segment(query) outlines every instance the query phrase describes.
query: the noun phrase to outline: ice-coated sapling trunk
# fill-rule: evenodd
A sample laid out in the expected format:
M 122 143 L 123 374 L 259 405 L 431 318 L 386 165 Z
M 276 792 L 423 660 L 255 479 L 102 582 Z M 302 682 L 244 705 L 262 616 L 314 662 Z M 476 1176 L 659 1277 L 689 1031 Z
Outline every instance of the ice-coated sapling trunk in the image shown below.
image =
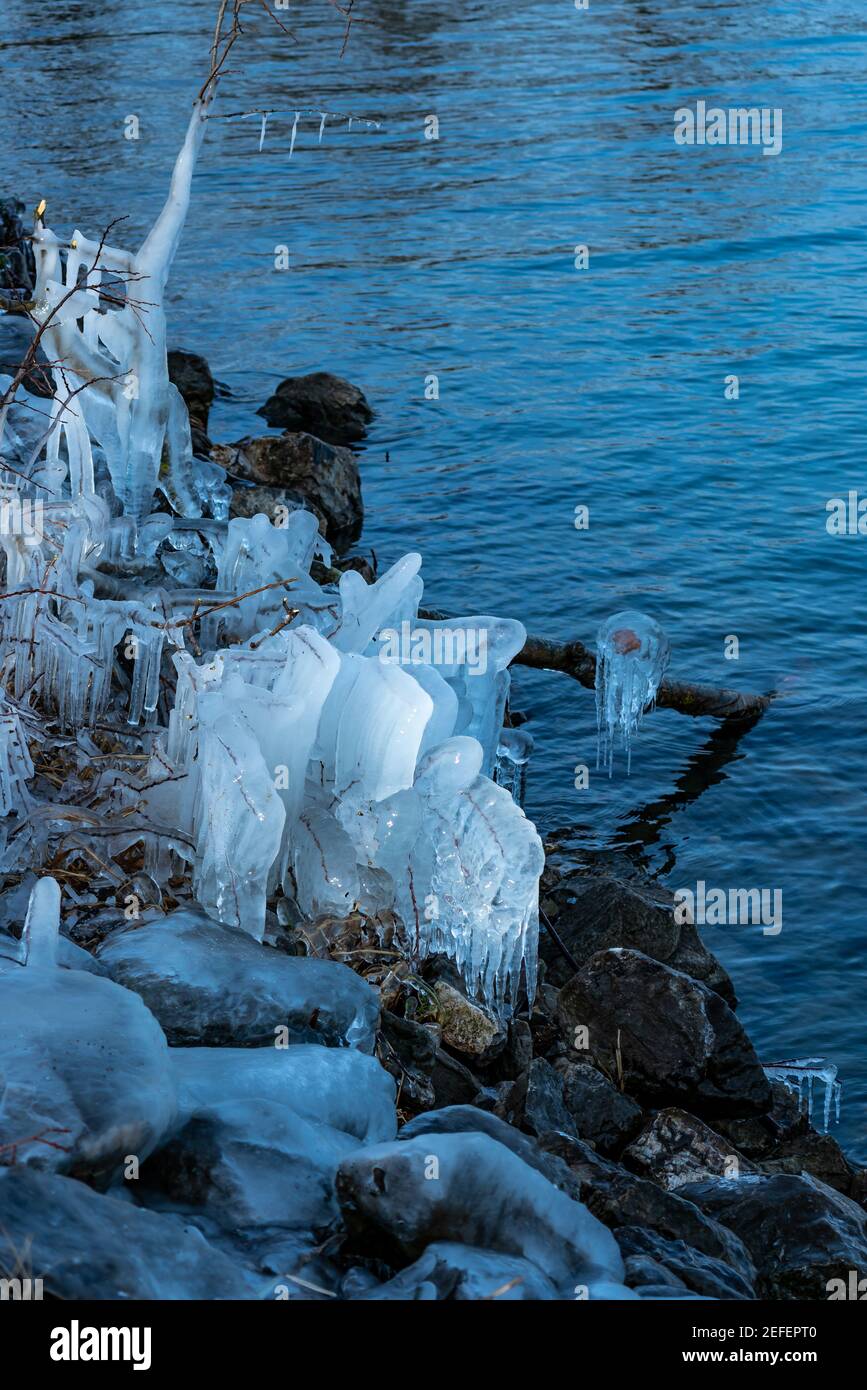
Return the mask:
M 49 439 L 45 468 L 56 475 L 61 433 L 66 445 L 70 491 L 75 495 L 92 493 L 95 487 L 90 439 L 94 438 L 105 452 L 114 490 L 127 515 L 140 519 L 148 514 L 164 460 L 167 468 L 162 483 L 176 509 L 189 516 L 200 511 L 192 489 L 189 424 L 185 404 L 168 377 L 164 296 L 170 270 L 189 208 L 193 170 L 205 129 L 208 101 L 196 101 L 163 208 L 137 254 L 88 239 L 76 230 L 67 246 L 37 218 L 33 236 L 37 275 L 34 316 L 43 328 L 43 342 L 48 359 L 61 364 L 53 369 L 55 392 L 51 413 L 60 422 Z

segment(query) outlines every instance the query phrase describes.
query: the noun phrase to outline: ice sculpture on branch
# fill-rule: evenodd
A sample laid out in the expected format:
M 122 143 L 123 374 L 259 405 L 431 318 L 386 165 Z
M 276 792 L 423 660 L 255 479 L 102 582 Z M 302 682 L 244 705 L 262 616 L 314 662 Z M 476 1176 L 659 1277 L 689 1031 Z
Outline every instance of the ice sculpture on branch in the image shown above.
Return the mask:
M 255 590 L 292 554 L 292 615 L 278 631 L 259 631 L 198 661 L 185 651 L 174 656 L 178 682 L 168 729 L 157 741 L 143 800 L 152 820 L 180 827 L 174 850 L 192 863 L 195 894 L 213 918 L 263 937 L 267 895 L 279 886 L 304 917 L 361 909 L 370 915 L 395 910 L 402 919 L 415 956 L 442 950 L 454 958 L 471 988 L 504 1014 L 514 1005 L 523 969 L 527 991 L 534 994 L 542 846 L 537 834 L 507 790 L 494 784 L 484 770 L 500 742 L 492 733 L 508 691 L 507 658 L 524 641 L 521 626 L 485 616 L 461 622 L 489 635 L 493 658 L 485 672 L 453 659 L 437 667 L 434 648 L 424 644 L 400 665 L 384 657 L 384 634 L 404 621 L 422 628 L 417 612 L 422 593 L 419 555 L 406 556 L 370 586 L 354 571 L 342 576 L 336 596 L 327 594 L 306 572 L 313 550 L 312 517 L 297 514 L 293 538 L 259 517 L 235 520 L 221 563 L 222 581 Z M 229 626 L 247 625 L 235 609 Z
M 604 764 L 612 775 L 615 738 L 618 738 L 627 755 L 627 771 L 631 770 L 631 745 L 645 712 L 652 707 L 669 662 L 670 648 L 668 638 L 659 624 L 645 614 L 629 610 L 614 615 L 601 624 L 597 637 L 597 654 L 595 682 L 598 738 L 597 765 Z

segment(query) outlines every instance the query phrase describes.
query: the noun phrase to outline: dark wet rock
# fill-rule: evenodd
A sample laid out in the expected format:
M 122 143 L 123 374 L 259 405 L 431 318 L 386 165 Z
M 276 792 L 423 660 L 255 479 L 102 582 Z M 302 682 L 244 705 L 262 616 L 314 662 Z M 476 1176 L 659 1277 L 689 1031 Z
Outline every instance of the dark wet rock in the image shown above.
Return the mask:
M 527 1070 L 533 1058 L 534 1052 L 534 1042 L 531 1026 L 526 1020 L 513 1018 L 509 1026 L 507 1050 L 508 1054 L 508 1064 L 511 1074 L 515 1078 Z
M 624 1152 L 622 1160 L 642 1175 L 650 1178 L 669 1190 L 675 1190 L 686 1184 L 714 1177 L 734 1177 L 755 1171 L 754 1166 L 728 1142 L 695 1117 L 675 1108 L 660 1110 Z
M 308 1042 L 351 1046 L 372 1052 L 380 1013 L 376 992 L 349 967 L 334 961 L 287 955 L 261 943 L 245 933 L 216 923 L 198 908 L 184 908 L 161 918 L 114 932 L 100 948 L 97 957 L 115 981 L 141 997 L 162 1026 L 171 1045 L 242 1046 Z
M 335 557 L 330 565 L 314 558 L 310 572 L 313 579 L 321 585 L 338 583 L 342 575 L 350 570 L 359 573 L 367 584 L 373 584 L 377 578 L 377 570 L 375 560 L 375 555 L 372 551 L 370 557 L 359 554 L 354 554 Z
M 431 1075 L 431 1082 L 434 1089 L 436 1106 L 441 1107 L 477 1103 L 483 1085 L 478 1077 L 466 1066 L 443 1049 L 438 1047 Z
M 597 1218 L 616 1232 L 621 1226 L 637 1226 L 649 1229 L 670 1240 L 680 1240 L 706 1255 L 730 1266 L 751 1283 L 755 1280 L 755 1267 L 745 1244 L 723 1224 L 707 1215 L 692 1202 L 646 1179 L 636 1176 L 597 1154 L 582 1141 L 552 1134 L 541 1137 L 540 1143 L 552 1156 L 556 1155 L 566 1163 L 578 1185 L 580 1199 Z
M 752 1160 L 757 1161 L 771 1156 L 781 1137 L 779 1130 L 769 1115 L 760 1117 L 743 1117 L 739 1118 L 721 1117 L 714 1118 L 714 1127 L 717 1133 L 736 1150 Z
M 752 1283 L 727 1264 L 691 1247 L 683 1241 L 666 1239 L 655 1232 L 637 1227 L 624 1226 L 616 1230 L 616 1237 L 629 1271 L 632 1260 L 646 1260 L 650 1265 L 641 1267 L 642 1283 L 674 1283 L 709 1298 L 724 1300 L 752 1300 L 756 1295 Z M 662 1269 L 667 1277 L 661 1280 L 655 1280 L 648 1276 Z
M 673 894 L 661 884 L 637 871 L 624 856 L 591 857 L 587 865 L 567 871 L 547 888 L 545 906 L 561 939 L 579 966 L 585 965 L 596 952 L 617 946 L 637 950 L 704 983 L 722 995 L 733 1008 L 737 1003 L 728 973 L 705 946 L 693 925 L 675 921 Z M 563 986 L 574 971 L 545 931 L 540 937 L 540 953 L 547 965 L 549 981 L 558 986 Z
M 167 354 L 168 373 L 170 381 L 174 384 L 187 406 L 191 426 L 206 435 L 210 408 L 214 399 L 215 385 L 208 363 L 204 357 L 198 354 L 179 349 L 170 349 Z
M 264 416 L 270 428 L 307 432 L 326 442 L 341 445 L 350 444 L 363 438 L 374 415 L 363 393 L 349 382 L 328 372 L 317 372 L 306 375 L 284 379 L 257 413 Z
M 538 1056 L 550 1056 L 562 1047 L 557 1019 L 558 989 L 543 983 L 538 991 L 530 1016 L 529 1023 L 520 1021 L 529 1031 L 529 1037 L 532 1053 Z M 519 1066 L 518 1070 L 525 1069 Z
M 14 304 L 18 298 L 30 298 L 35 285 L 35 260 L 31 244 L 26 238 L 29 230 L 24 227 L 25 204 L 17 197 L 0 198 L 0 299 L 7 300 Z M 10 291 L 23 291 L 23 295 L 9 295 Z
M 333 1180 L 340 1160 L 360 1146 L 358 1140 L 328 1126 L 302 1118 L 286 1106 L 260 1098 L 221 1102 L 190 1119 L 180 1133 L 160 1148 L 143 1169 L 143 1182 L 178 1206 L 195 1213 L 199 1209 L 230 1232 L 265 1226 L 280 1226 L 309 1231 L 325 1228 L 338 1216 Z
M 578 1137 L 592 1143 L 601 1154 L 616 1155 L 641 1126 L 643 1115 L 641 1108 L 627 1096 L 622 1093 L 597 1069 L 587 1064 L 564 1061 L 557 1064 L 563 1079 L 563 1099 L 566 1108 L 572 1118 Z
M 681 1194 L 738 1235 L 749 1250 L 760 1274 L 756 1288 L 760 1297 L 788 1300 L 827 1300 L 829 1280 L 847 1279 L 850 1271 L 859 1271 L 859 1278 L 867 1275 L 867 1213 L 857 1204 L 813 1177 L 778 1174 L 771 1176 L 747 1176 L 735 1181 L 716 1179 L 686 1186 Z
M 554 1300 L 558 1298 L 557 1289 L 533 1263 L 513 1254 L 506 1255 L 451 1242 L 433 1242 L 418 1260 L 385 1283 L 350 1296 L 367 1301 L 486 1301 Z
M 867 1207 L 867 1167 L 856 1167 L 853 1171 L 849 1194 L 852 1200 L 855 1201 L 864 1207 Z
M 335 1189 L 350 1233 L 372 1227 L 383 1233 L 404 1256 L 416 1260 L 433 1240 L 460 1241 L 479 1248 L 519 1256 L 534 1263 L 558 1288 L 583 1276 L 586 1282 L 621 1281 L 623 1268 L 617 1245 L 610 1233 L 584 1209 L 500 1143 L 481 1133 L 436 1134 L 426 1133 L 396 1143 L 367 1148 L 344 1159 L 338 1170 Z
M 380 1053 L 382 1064 L 400 1084 L 400 1110 L 414 1114 L 432 1108 L 436 1102 L 436 1095 L 431 1077 L 436 1065 L 438 1045 L 436 1026 L 427 1026 L 383 1010 L 381 1028 L 384 1045 Z
M 770 1156 L 759 1165 L 762 1171 L 769 1174 L 776 1172 L 794 1174 L 807 1173 L 847 1196 L 858 1200 L 858 1186 L 855 1182 L 856 1172 L 845 1156 L 836 1140 L 830 1135 L 820 1134 L 811 1128 L 804 1133 L 793 1134 L 781 1140 Z
M 714 1117 L 714 1127 L 719 1134 L 730 1141 L 736 1149 L 754 1161 L 772 1158 L 774 1151 L 783 1139 L 806 1134 L 812 1129 L 806 1115 L 801 1110 L 797 1098 L 788 1087 L 778 1081 L 771 1081 L 771 1107 L 766 1115 L 746 1117 Z
M 479 1004 L 467 999 L 463 992 L 440 978 L 433 986 L 434 999 L 422 999 L 417 1017 L 421 1022 L 429 1018 L 440 1026 L 443 1043 L 448 1049 L 472 1060 L 473 1064 L 483 1066 L 502 1052 L 506 1045 L 506 1032 L 493 1016 Z
M 239 1299 L 257 1297 L 257 1283 L 238 1262 L 210 1246 L 199 1231 L 176 1218 L 143 1210 L 130 1202 L 99 1194 L 77 1180 L 17 1167 L 0 1171 L 0 1276 L 15 1277 L 23 1251 L 29 1267 L 43 1282 L 44 1295 L 63 1300 Z
M 249 516 L 260 510 L 274 519 L 279 517 L 278 507 L 286 506 L 290 512 L 302 504 L 318 517 L 327 540 L 339 550 L 345 549 L 361 534 L 363 510 L 359 469 L 355 456 L 349 449 L 333 446 L 307 433 L 287 433 L 279 436 L 248 437 L 233 445 L 214 445 L 210 456 L 233 477 L 255 484 L 254 488 L 235 487 L 230 510 L 232 516 Z
M 519 1125 L 531 1134 L 537 1135 L 550 1131 L 557 1131 L 576 1136 L 575 1122 L 566 1107 L 563 1096 L 563 1078 L 546 1059 L 535 1058 L 525 1072 L 509 1090 L 506 1100 L 497 1110 L 501 1118 L 514 1125 Z
M 745 1115 L 765 1113 L 771 1102 L 770 1086 L 750 1041 L 736 1017 L 719 994 L 692 978 L 639 952 L 617 948 L 600 952 L 560 991 L 560 1024 L 566 1038 L 575 1037 L 577 1027 L 588 1027 L 591 1053 L 611 1076 L 622 1070 L 625 1091 L 640 1101 L 656 1105 L 682 1105 L 701 1115 Z
M 509 1149 L 553 1184 L 575 1200 L 580 1200 L 581 1189 L 566 1163 L 554 1154 L 546 1152 L 531 1137 L 494 1115 L 470 1105 L 455 1105 L 418 1116 L 400 1130 L 399 1140 L 410 1139 L 423 1134 L 484 1133 Z

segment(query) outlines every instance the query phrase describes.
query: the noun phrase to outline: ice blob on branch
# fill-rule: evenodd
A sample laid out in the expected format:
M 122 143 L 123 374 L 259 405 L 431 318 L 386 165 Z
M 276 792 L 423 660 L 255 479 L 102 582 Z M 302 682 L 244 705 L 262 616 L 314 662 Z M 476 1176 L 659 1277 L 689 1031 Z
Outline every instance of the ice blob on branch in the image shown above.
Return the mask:
M 597 717 L 597 766 L 605 764 L 612 775 L 615 738 L 619 741 L 627 756 L 627 772 L 631 771 L 631 745 L 645 712 L 652 707 L 669 662 L 670 646 L 667 636 L 655 620 L 637 611 L 626 610 L 609 617 L 600 627 L 597 637 L 597 655 L 595 684 Z
M 501 728 L 509 684 L 508 661 L 526 640 L 522 625 L 487 616 L 457 620 L 450 634 L 418 618 L 423 589 L 417 553 L 402 557 L 372 585 L 355 572 L 343 574 L 336 596 L 319 587 L 308 571 L 318 544 L 315 519 L 298 511 L 288 529 L 273 528 L 265 516 L 233 520 L 219 563 L 219 584 L 246 595 L 224 625 L 202 623 L 202 643 L 215 644 L 199 664 L 188 652 L 175 653 L 176 693 L 168 728 L 158 739 L 141 804 L 153 821 L 178 827 L 174 850 L 193 865 L 193 888 L 202 907 L 215 919 L 262 939 L 268 896 L 279 888 L 303 918 L 361 910 L 369 916 L 397 912 L 414 957 L 442 951 L 453 957 L 471 989 L 504 1016 L 514 1007 L 522 981 L 531 999 L 535 990 L 539 879 L 545 860 L 540 838 L 508 790 L 491 779 L 498 748 L 505 742 L 515 768 L 527 760 L 531 740 Z M 258 590 L 277 574 L 292 580 L 288 610 L 276 629 Z M 263 591 L 270 603 L 283 590 Z

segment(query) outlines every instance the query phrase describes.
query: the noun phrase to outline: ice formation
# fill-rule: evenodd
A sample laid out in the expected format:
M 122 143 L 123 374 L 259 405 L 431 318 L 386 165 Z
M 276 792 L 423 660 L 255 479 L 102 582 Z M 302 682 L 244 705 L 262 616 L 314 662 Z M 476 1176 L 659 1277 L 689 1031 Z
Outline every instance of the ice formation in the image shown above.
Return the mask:
M 276 1041 L 321 1043 L 373 1052 L 379 1020 L 379 999 L 373 988 L 350 967 L 334 960 L 288 955 L 211 920 L 201 909 L 188 907 L 114 931 L 100 947 L 96 957 L 114 981 L 139 995 L 156 1017 L 171 1044 L 185 1046 L 199 1042 L 206 1045 L 268 1046 Z
M 58 963 L 59 885 L 48 875 L 38 881 L 31 895 L 23 932 L 23 965 L 0 969 L 0 1146 L 8 1152 L 14 1147 L 13 1161 L 89 1176 L 110 1173 L 130 1152 L 144 1160 L 166 1133 L 175 1118 L 175 1086 L 166 1041 L 155 1019 L 137 996 L 106 979 L 80 969 L 61 969 Z
M 0 607 L 0 662 L 6 690 L 0 720 L 0 872 L 48 863 L 73 834 L 98 859 L 144 845 L 145 871 L 158 884 L 180 873 L 212 920 L 263 939 L 267 904 L 283 898 L 283 916 L 398 912 L 414 956 L 447 950 L 472 988 L 502 1014 L 513 1006 L 520 979 L 534 992 L 542 844 L 519 804 L 529 742 L 504 726 L 511 660 L 526 640 L 521 624 L 485 615 L 437 623 L 419 618 L 421 557 L 405 555 L 372 585 L 352 570 L 329 588 L 311 578 L 313 560 L 330 555 L 312 514 L 298 510 L 279 526 L 264 515 L 226 521 L 228 490 L 221 468 L 192 459 L 187 408 L 167 376 L 164 291 L 189 202 L 192 173 L 208 112 L 196 103 L 163 210 L 137 254 L 76 233 L 66 242 L 35 219 L 36 317 L 55 379 L 47 429 L 39 428 L 46 404 L 19 386 L 0 421 L 3 497 L 38 506 L 38 527 L 2 537 L 6 595 Z M 53 782 L 38 781 L 28 743 L 45 736 L 77 764 Z M 106 730 L 114 739 L 114 755 L 103 751 Z
M 424 1134 L 406 1140 L 365 1148 L 343 1160 L 337 1172 L 337 1192 L 349 1223 L 362 1218 L 397 1242 L 405 1256 L 416 1259 L 434 1240 L 457 1241 L 526 1259 L 571 1297 L 577 1281 L 591 1286 L 599 1281 L 622 1290 L 624 1267 L 617 1243 L 609 1230 L 581 1204 L 572 1200 L 505 1146 L 483 1133 Z M 436 1161 L 437 1180 L 430 1181 L 432 1159 Z
M 55 394 L 51 409 L 53 428 L 42 459 L 34 462 L 32 479 L 56 490 L 66 478 L 71 497 L 94 495 L 95 467 L 92 440 L 102 449 L 116 496 L 128 516 L 141 519 L 149 513 L 155 487 L 160 482 L 173 505 L 185 515 L 196 515 L 220 473 L 207 463 L 193 465 L 188 415 L 180 394 L 168 378 L 166 362 L 166 327 L 163 303 L 168 276 L 188 210 L 193 171 L 207 116 L 206 103 L 196 102 L 175 168 L 166 205 L 137 253 L 131 253 L 75 232 L 66 244 L 37 217 L 33 241 L 37 274 L 33 317 L 44 326 L 43 345 L 54 370 Z M 217 506 L 225 517 L 229 491 L 218 481 Z M 167 467 L 166 480 L 159 479 L 164 455 Z
M 788 1059 L 764 1066 L 765 1074 L 771 1079 L 780 1081 L 798 1096 L 800 1107 L 806 1110 L 808 1119 L 812 1121 L 814 1098 L 814 1084 L 824 1084 L 823 1125 L 826 1134 L 829 1128 L 832 1103 L 835 1111 L 835 1120 L 839 1124 L 842 1084 L 836 1080 L 838 1067 L 822 1058 Z
M 617 613 L 603 622 L 597 634 L 596 697 L 598 744 L 597 765 L 604 764 L 612 776 L 615 740 L 618 739 L 627 756 L 627 771 L 631 770 L 631 745 L 645 712 L 652 707 L 668 665 L 670 650 L 669 641 L 659 624 L 649 617 L 636 611 L 627 610 Z

